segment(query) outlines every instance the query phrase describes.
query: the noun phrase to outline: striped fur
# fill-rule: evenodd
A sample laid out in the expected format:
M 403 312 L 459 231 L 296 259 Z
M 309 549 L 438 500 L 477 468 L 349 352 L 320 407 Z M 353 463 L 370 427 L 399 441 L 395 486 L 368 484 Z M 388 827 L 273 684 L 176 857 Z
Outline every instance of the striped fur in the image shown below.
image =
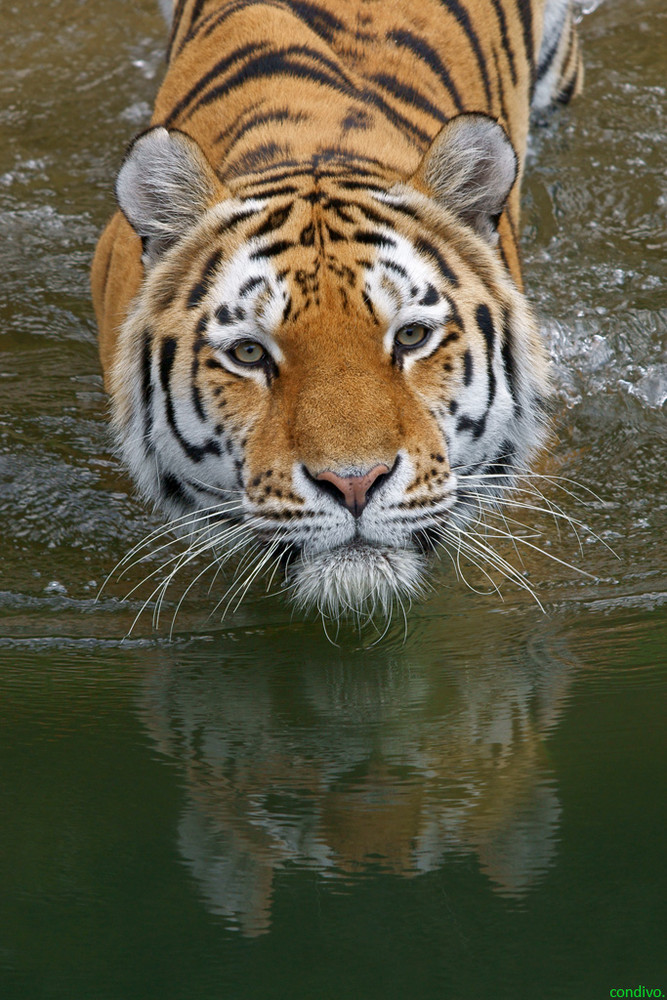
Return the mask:
M 424 549 L 468 520 L 475 506 L 461 484 L 472 475 L 485 476 L 485 491 L 500 498 L 541 443 L 548 378 L 544 350 L 522 293 L 518 253 L 519 191 L 530 109 L 568 100 L 581 85 L 580 56 L 568 1 L 472 0 L 179 0 L 173 6 L 167 73 L 158 95 L 151 129 L 129 149 L 117 185 L 120 208 L 100 239 L 91 275 L 102 359 L 120 449 L 141 491 L 174 516 L 184 516 L 237 497 L 236 517 L 247 524 L 249 544 L 259 539 L 268 554 L 286 556 L 297 600 L 336 615 L 417 592 L 424 572 Z M 371 480 L 360 511 L 350 494 Z

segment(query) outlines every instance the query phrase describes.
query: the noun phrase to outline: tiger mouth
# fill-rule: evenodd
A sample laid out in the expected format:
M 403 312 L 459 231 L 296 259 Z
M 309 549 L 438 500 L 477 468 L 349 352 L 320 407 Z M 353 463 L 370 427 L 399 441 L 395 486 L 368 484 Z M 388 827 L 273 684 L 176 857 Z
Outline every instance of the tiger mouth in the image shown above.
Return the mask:
M 371 618 L 376 614 L 389 618 L 395 605 L 402 605 L 423 594 L 426 568 L 425 556 L 414 547 L 396 548 L 371 544 L 355 539 L 350 543 L 311 555 L 302 550 L 288 568 L 287 583 L 292 591 L 292 599 L 299 609 L 315 609 L 322 615 L 336 620 L 344 617 Z

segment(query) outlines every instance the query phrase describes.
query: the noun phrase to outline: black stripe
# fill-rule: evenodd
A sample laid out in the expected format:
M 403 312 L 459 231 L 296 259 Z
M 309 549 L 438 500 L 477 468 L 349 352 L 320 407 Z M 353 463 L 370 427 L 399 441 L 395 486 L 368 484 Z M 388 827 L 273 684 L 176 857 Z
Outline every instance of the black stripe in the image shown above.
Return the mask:
M 421 37 L 413 34 L 406 30 L 397 29 L 387 32 L 386 38 L 398 45 L 406 48 L 428 65 L 431 70 L 437 75 L 450 94 L 458 112 L 463 111 L 463 104 L 457 89 L 447 70 L 436 51 Z
M 356 242 L 367 245 L 371 245 L 381 247 L 395 247 L 396 243 L 393 239 L 387 236 L 373 232 L 364 231 L 360 230 L 356 230 L 351 238 Z
M 285 168 L 280 167 L 267 168 L 262 178 L 255 179 L 248 183 L 248 187 L 243 189 L 249 191 L 259 187 L 261 196 L 261 187 L 270 184 L 275 184 L 288 179 L 294 180 L 305 179 L 310 179 L 310 171 L 307 163 L 301 162 L 298 165 Z M 292 187 L 286 186 L 284 191 L 296 193 L 299 189 L 293 186 Z
M 497 292 L 494 269 L 476 255 L 467 239 L 463 244 L 459 243 L 460 228 L 448 228 L 440 231 L 439 235 L 450 240 L 454 250 L 460 260 L 488 290 L 494 296 Z M 459 278 L 450 271 L 452 277 L 449 278 L 456 287 L 460 284 Z
M 293 304 L 292 298 L 293 297 L 289 296 L 283 310 L 281 321 L 282 323 L 286 323 L 291 313 Z
M 236 0 L 236 2 L 226 2 L 223 10 L 214 10 L 200 21 L 186 36 L 181 45 L 180 50 L 203 30 L 204 39 L 208 37 L 226 21 L 237 13 L 241 13 L 252 7 L 267 7 L 285 11 L 285 5 L 282 0 Z M 316 26 L 312 26 L 313 30 L 318 34 Z M 323 30 L 328 30 L 325 22 Z
M 352 99 L 371 104 L 379 109 L 391 123 L 406 134 L 418 139 L 425 147 L 430 143 L 431 136 L 393 108 L 379 95 L 368 89 L 358 92 L 353 84 L 334 62 L 315 50 L 305 46 L 292 46 L 284 50 L 264 52 L 247 62 L 244 67 L 224 82 L 214 87 L 198 99 L 194 105 L 190 106 L 185 118 L 189 118 L 201 108 L 221 98 L 227 98 L 231 91 L 252 79 L 285 75 L 289 77 L 320 83 Z M 201 80 L 177 106 L 168 117 L 167 124 L 174 121 L 203 89 Z M 251 47 L 246 46 L 217 66 L 246 55 Z M 308 57 L 315 65 L 305 65 L 295 60 L 292 56 Z M 222 71 L 215 67 L 206 76 L 207 83 Z M 317 68 L 318 64 L 325 67 L 330 73 Z
M 173 127 L 174 122 L 206 87 L 211 82 L 240 60 L 253 53 L 257 54 L 258 49 L 262 50 L 267 47 L 267 43 L 259 43 L 255 42 L 237 48 L 228 56 L 219 61 L 193 85 L 190 89 L 172 110 L 164 122 L 165 128 Z
M 243 11 L 247 7 L 259 5 L 260 6 L 276 6 L 274 4 L 265 0 L 237 0 L 236 3 L 229 3 L 222 11 L 218 10 L 214 10 L 203 19 L 200 22 L 184 40 L 180 50 L 198 34 L 203 31 L 204 38 L 208 37 L 211 33 L 225 21 L 236 13 Z
M 289 0 L 288 9 L 328 43 L 333 42 L 336 32 L 346 31 L 344 23 L 328 11 L 313 3 L 306 2 L 306 0 Z
M 530 94 L 532 98 L 535 82 L 535 58 L 534 49 L 531 0 L 515 0 L 517 12 L 521 23 L 526 56 L 530 69 L 530 81 L 531 79 Z
M 273 141 L 261 143 L 255 147 L 243 153 L 233 161 L 227 161 L 224 166 L 224 179 L 234 178 L 245 174 L 260 173 L 267 169 L 271 169 L 277 166 L 297 166 L 297 161 L 292 158 L 292 147 L 288 144 L 280 144 Z
M 232 143 L 236 141 L 235 131 L 243 127 L 243 122 L 251 112 L 256 111 L 266 103 L 265 100 L 261 100 L 257 106 L 251 109 L 245 108 L 239 112 L 213 140 L 214 144 L 221 142 L 231 136 L 235 136 Z
M 464 375 L 464 385 L 469 386 L 472 382 L 474 371 L 472 356 L 470 351 L 466 349 L 463 355 Z
M 375 172 L 365 171 L 355 166 L 355 173 L 370 175 L 368 180 L 361 181 L 359 180 L 345 179 L 337 177 L 339 186 L 346 190 L 362 190 L 371 194 L 377 190 L 377 186 L 378 176 Z M 347 201 L 348 204 L 358 204 Z
M 424 294 L 419 303 L 421 305 L 428 306 L 436 304 L 441 300 L 439 294 L 432 284 L 428 283 Z
M 387 73 L 373 74 L 370 79 L 388 91 L 391 95 L 408 104 L 424 111 L 437 120 L 440 124 L 444 124 L 447 120 L 446 116 L 430 101 L 424 95 L 414 88 L 409 86 L 398 79 L 395 75 Z
M 311 157 L 311 168 L 319 176 L 325 176 L 340 177 L 341 173 L 352 169 L 357 174 L 372 178 L 382 178 L 384 173 L 384 167 L 381 161 L 376 158 L 358 153 L 336 146 L 320 146 Z M 372 165 L 370 167 L 362 164 Z M 321 169 L 324 163 L 325 168 Z
M 210 15 L 202 23 L 201 27 L 204 28 L 204 37 L 208 37 L 223 23 L 235 14 L 244 11 L 248 8 L 257 6 L 262 7 L 276 7 L 279 5 L 269 0 L 236 0 L 236 2 L 231 2 L 224 6 L 223 10 L 212 11 Z
M 188 33 L 190 33 L 198 20 L 200 16 L 201 12 L 206 0 L 195 0 L 190 18 L 190 24 L 188 29 Z
M 423 226 L 429 226 L 429 221 L 424 216 L 420 210 L 412 205 L 407 205 L 403 202 L 397 201 L 391 201 L 387 202 L 382 202 L 379 204 L 385 204 L 390 211 L 395 212 L 399 212 L 407 218 L 419 223 Z
M 351 206 L 349 201 L 336 198 L 330 198 L 325 207 L 332 209 L 339 218 L 350 224 L 354 224 L 356 219 L 346 211 Z
M 540 60 L 538 65 L 535 82 L 539 83 L 547 73 L 552 65 L 562 39 L 558 35 L 554 43 L 545 54 L 544 56 L 540 56 Z
M 507 482 L 503 482 L 500 478 L 496 478 L 495 482 L 491 485 L 491 489 L 498 487 L 509 486 L 511 483 L 511 477 L 515 455 L 515 448 L 512 442 L 505 440 L 500 444 L 500 452 L 497 458 L 485 466 L 483 472 L 487 475 L 491 475 L 495 477 L 507 476 Z
M 342 162 L 327 169 L 316 166 L 317 154 L 313 154 L 310 163 L 303 163 L 279 170 L 275 167 L 269 167 L 261 178 L 254 178 L 243 187 L 244 197 L 267 198 L 289 193 L 299 193 L 299 187 L 287 186 L 266 190 L 266 185 L 276 184 L 284 180 L 302 178 L 310 182 L 314 176 L 318 178 L 333 178 L 343 187 L 352 186 L 352 182 L 347 182 L 340 177 L 352 171 L 357 175 L 367 175 L 373 179 L 373 184 L 369 186 L 369 182 L 354 182 L 354 186 L 366 190 L 376 190 L 380 176 L 376 171 L 362 167 L 357 160 L 362 158 L 351 155 Z M 299 196 L 313 204 L 323 202 L 329 203 L 328 197 L 320 190 L 315 189 L 307 192 L 301 191 Z
M 485 432 L 487 417 L 486 411 L 480 418 L 475 418 L 465 415 L 459 418 L 456 427 L 457 432 L 470 430 L 474 439 L 477 439 Z
M 152 437 L 153 414 L 152 410 L 153 398 L 152 367 L 152 334 L 150 329 L 146 329 L 143 334 L 142 355 L 142 398 L 144 409 L 144 443 L 148 456 L 155 450 L 151 439 Z
M 418 127 L 408 118 L 402 115 L 394 109 L 380 96 L 368 89 L 364 89 L 358 96 L 361 102 L 371 104 L 384 114 L 392 124 L 406 135 L 411 135 L 422 144 L 425 150 L 431 143 L 433 135 Z
M 519 399 L 518 384 L 517 374 L 514 356 L 514 341 L 509 311 L 506 311 L 503 318 L 503 341 L 501 352 L 504 370 L 509 393 L 514 402 L 515 410 L 518 417 L 521 413 L 522 409 Z
M 481 304 L 477 307 L 476 314 L 476 323 L 484 338 L 487 354 L 488 397 L 487 402 L 487 411 L 491 407 L 494 401 L 496 392 L 496 378 L 493 366 L 493 359 L 495 343 L 495 330 L 490 312 L 486 304 Z
M 304 246 L 313 246 L 315 241 L 315 229 L 313 223 L 308 223 L 300 232 L 299 239 L 300 244 Z
M 223 11 L 212 12 L 201 26 L 205 28 L 205 38 L 225 21 L 236 13 L 250 7 L 259 6 L 272 7 L 283 11 L 287 10 L 301 21 L 308 25 L 313 32 L 330 44 L 333 40 L 336 31 L 345 31 L 345 25 L 331 13 L 306 0 L 288 0 L 284 3 L 279 0 L 275 2 L 264 0 L 237 0 L 237 2 L 228 4 Z
M 168 62 L 171 60 L 172 50 L 176 35 L 179 27 L 186 1 L 187 0 L 178 0 L 177 4 L 172 17 L 172 21 L 170 35 L 167 47 L 167 52 L 166 57 Z
M 368 311 L 370 315 L 377 325 L 378 321 L 376 313 L 372 302 L 366 290 L 362 290 L 361 296 L 363 303 Z
M 357 208 L 369 221 L 379 225 L 391 226 L 394 224 L 394 220 L 389 216 L 383 215 L 367 205 L 354 201 L 350 201 L 349 204 Z
M 500 29 L 502 45 L 508 59 L 510 73 L 513 85 L 516 86 L 517 82 L 517 78 L 514 54 L 507 32 L 507 24 L 504 12 L 500 0 L 491 0 L 497 17 Z
M 257 215 L 259 210 L 255 208 L 256 209 L 245 209 L 235 214 L 229 219 L 218 226 L 216 230 L 217 235 L 221 235 L 230 233 L 237 226 L 248 219 Z
M 240 298 L 244 298 L 250 292 L 259 285 L 267 283 L 266 282 L 265 278 L 261 276 L 254 276 L 246 280 L 240 288 L 238 293 Z
M 373 123 L 373 118 L 365 111 L 350 106 L 345 116 L 341 121 L 341 127 L 344 131 L 355 130 L 365 131 L 372 127 Z
M 429 241 L 422 237 L 415 241 L 415 248 L 429 257 L 436 263 L 443 277 L 451 284 L 455 287 L 459 284 L 458 278 L 446 263 L 437 248 Z
M 248 189 L 244 189 L 244 196 L 261 199 L 270 199 L 287 194 L 297 194 L 299 190 L 295 185 L 284 185 L 281 187 L 270 187 L 266 188 L 262 186 L 268 183 L 273 183 L 276 179 L 281 181 L 282 175 L 277 178 L 272 178 L 264 180 L 257 180 L 252 183 Z M 284 176 L 293 176 L 292 173 L 286 172 Z M 257 214 L 257 209 L 252 212 L 247 214 Z
M 217 322 L 221 325 L 231 325 L 234 321 L 233 317 L 227 305 L 223 303 L 215 309 L 215 315 Z
M 166 473 L 161 475 L 160 480 L 160 488 L 163 499 L 169 501 L 175 502 L 183 506 L 190 506 L 193 500 L 183 485 L 172 473 Z
M 294 244 L 290 241 L 282 240 L 283 241 L 278 241 L 256 250 L 250 255 L 250 260 L 261 259 L 265 257 L 269 257 L 276 256 L 292 248 Z
M 458 0 L 440 0 L 441 3 L 456 20 L 464 31 L 467 36 L 476 58 L 484 88 L 489 109 L 492 103 L 489 81 L 485 58 L 480 45 L 479 39 L 471 23 L 470 18 L 467 12 Z
M 225 83 L 217 86 L 201 97 L 189 111 L 187 117 L 195 113 L 200 107 L 205 106 L 250 79 L 284 73 L 291 75 L 311 77 L 325 83 L 350 95 L 354 93 L 353 84 L 336 62 L 310 46 L 296 45 L 265 51 L 268 43 L 263 43 L 261 47 L 253 46 L 257 57 L 252 59 Z M 206 83 L 211 82 L 214 76 L 219 76 L 229 68 L 232 62 L 254 50 L 252 45 L 246 45 L 216 65 L 220 67 L 216 72 L 216 67 L 207 74 Z M 290 57 L 300 57 L 310 59 L 316 64 L 330 71 L 334 76 L 327 78 L 323 72 L 296 62 Z
M 212 276 L 219 264 L 221 259 L 221 252 L 217 249 L 209 257 L 202 271 L 200 279 L 190 290 L 185 308 L 192 309 L 196 307 L 204 296 L 209 290 Z
M 378 182 L 385 180 L 385 168 L 382 162 L 376 158 L 337 147 L 322 147 L 312 156 L 312 162 L 319 176 L 340 178 L 343 185 L 345 174 L 353 171 L 355 175 L 360 175 Z M 320 161 L 326 162 L 326 168 L 321 168 Z
M 275 210 L 270 213 L 257 229 L 249 234 L 249 238 L 256 238 L 277 230 L 283 226 L 289 217 L 293 208 L 294 202 L 289 202 L 287 205 Z
M 566 86 L 561 89 L 557 97 L 557 102 L 564 105 L 569 103 L 573 95 L 577 83 L 578 73 L 576 69 Z
M 420 211 L 416 208 L 405 203 L 392 200 L 389 202 L 379 202 L 385 205 L 389 211 L 400 213 L 408 218 L 425 226 L 429 224 Z
M 346 240 L 346 237 L 339 231 L 332 227 L 327 223 L 324 224 L 325 228 L 327 237 L 331 242 L 338 242 Z
M 262 125 L 273 122 L 283 123 L 288 121 L 294 124 L 299 124 L 310 120 L 310 116 L 302 112 L 294 114 L 286 108 L 282 108 L 267 112 L 255 114 L 237 128 L 228 145 L 228 152 L 232 151 L 234 146 L 251 130 Z M 230 128 L 219 134 L 213 142 L 217 143 L 228 137 L 232 129 Z M 238 117 L 242 118 L 247 112 Z
M 463 326 L 459 312 L 455 303 L 449 296 L 445 295 L 449 305 L 450 313 L 447 318 L 447 323 L 452 324 L 460 328 L 464 327 Z
M 201 395 L 197 383 L 197 378 L 200 366 L 199 353 L 208 343 L 204 333 L 208 325 L 209 317 L 207 313 L 203 313 L 198 320 L 195 330 L 195 338 L 192 346 L 193 354 L 193 358 L 191 374 L 193 406 L 199 418 L 202 422 L 206 421 L 206 416 L 202 402 Z
M 402 276 L 405 280 L 409 280 L 409 276 L 405 268 L 391 260 L 386 258 L 381 258 L 379 262 L 381 264 L 387 268 Z
M 199 351 L 207 342 L 204 333 L 208 325 L 209 317 L 208 313 L 203 313 L 198 320 L 195 329 L 195 339 L 193 343 L 193 349 Z
M 213 11 L 201 19 L 201 8 L 207 0 L 195 0 L 193 14 L 190 19 L 190 23 L 187 31 L 183 37 L 178 49 L 177 55 L 181 53 L 185 47 L 199 32 L 203 28 L 209 23 L 212 17 L 216 17 Z
M 195 308 L 197 306 L 208 290 L 206 285 L 205 285 L 198 281 L 190 290 L 186 304 L 186 308 L 191 309 Z
M 198 372 L 199 364 L 198 358 L 196 356 L 193 360 L 191 377 L 192 379 L 192 401 L 197 415 L 202 422 L 206 422 L 207 418 L 202 403 L 200 391 L 195 381 Z
M 160 360 L 160 380 L 165 399 L 165 405 L 167 421 L 175 437 L 186 454 L 193 462 L 200 462 L 208 454 L 221 455 L 220 445 L 214 439 L 209 439 L 201 446 L 195 445 L 185 439 L 178 428 L 176 422 L 173 402 L 170 385 L 171 373 L 173 368 L 177 346 L 177 340 L 172 337 L 166 337 L 162 344 Z
M 495 68 L 500 110 L 502 118 L 506 124 L 506 128 L 509 129 L 509 116 L 505 98 L 505 92 L 503 84 L 503 77 L 500 68 L 498 56 L 495 47 L 493 51 L 494 64 Z

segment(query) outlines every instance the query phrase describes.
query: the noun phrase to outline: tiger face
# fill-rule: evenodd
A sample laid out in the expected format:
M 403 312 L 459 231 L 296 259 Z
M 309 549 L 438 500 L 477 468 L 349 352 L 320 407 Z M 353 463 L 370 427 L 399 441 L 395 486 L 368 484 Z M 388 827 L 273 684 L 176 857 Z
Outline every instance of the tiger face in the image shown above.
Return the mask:
M 155 127 L 135 142 L 118 177 L 118 198 L 125 215 L 142 239 L 145 279 L 131 315 L 121 331 L 111 382 L 115 429 L 124 458 L 144 494 L 205 539 L 205 546 L 222 560 L 231 549 L 257 547 L 255 574 L 282 566 L 294 601 L 336 618 L 350 612 L 383 612 L 421 592 L 430 551 L 443 544 L 466 551 L 465 524 L 477 514 L 480 499 L 500 498 L 541 441 L 547 376 L 546 358 L 526 303 L 497 254 L 495 224 L 516 176 L 515 154 L 502 128 L 484 115 L 462 115 L 447 124 L 412 178 L 400 179 L 327 167 L 266 176 L 233 194 L 223 188 L 197 144 L 180 132 Z

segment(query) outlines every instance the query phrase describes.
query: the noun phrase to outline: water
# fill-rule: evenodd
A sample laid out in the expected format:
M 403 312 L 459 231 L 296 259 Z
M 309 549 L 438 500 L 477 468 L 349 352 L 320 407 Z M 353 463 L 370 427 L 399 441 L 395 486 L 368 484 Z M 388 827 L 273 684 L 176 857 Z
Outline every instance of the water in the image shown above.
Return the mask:
M 122 555 L 159 523 L 136 499 L 109 446 L 86 273 L 97 234 L 111 209 L 110 184 L 125 142 L 146 123 L 163 62 L 164 30 L 151 0 L 94 5 L 68 0 L 27 0 L 0 8 L 0 274 L 0 749 L 3 813 L 0 835 L 0 986 L 2 998 L 363 998 L 596 997 L 619 987 L 667 987 L 664 962 L 664 706 L 667 654 L 665 507 L 667 361 L 665 279 L 665 48 L 667 17 L 659 0 L 608 0 L 582 20 L 588 81 L 581 100 L 534 131 L 525 186 L 524 247 L 526 286 L 539 310 L 556 365 L 557 397 L 554 437 L 541 471 L 586 485 L 568 493 L 545 480 L 548 498 L 585 525 L 578 538 L 547 515 L 517 508 L 515 516 L 543 533 L 532 541 L 564 562 L 555 562 L 523 544 L 524 573 L 546 611 L 526 591 L 505 585 L 499 598 L 472 567 L 462 567 L 473 592 L 443 565 L 437 591 L 375 647 L 346 630 L 329 644 L 317 622 L 293 616 L 282 600 L 258 590 L 222 623 L 205 585 L 192 587 L 168 635 L 182 587 L 170 591 L 157 629 L 147 608 L 125 639 L 151 588 L 123 597 L 157 561 L 98 588 Z

